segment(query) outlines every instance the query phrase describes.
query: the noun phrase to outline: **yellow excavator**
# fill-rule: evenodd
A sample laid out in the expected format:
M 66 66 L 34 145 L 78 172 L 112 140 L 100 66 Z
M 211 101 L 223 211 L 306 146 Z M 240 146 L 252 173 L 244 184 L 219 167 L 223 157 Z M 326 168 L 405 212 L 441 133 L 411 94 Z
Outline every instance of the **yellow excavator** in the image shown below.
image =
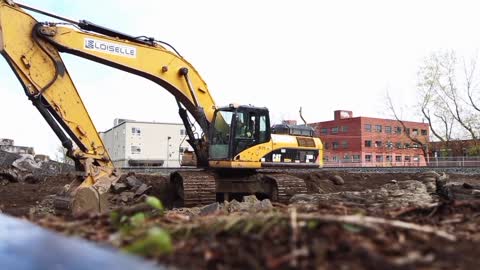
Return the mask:
M 76 21 L 7 0 L 0 0 L 0 51 L 23 86 L 25 93 L 58 137 L 79 169 L 85 172 L 85 179 L 79 186 L 72 185 L 68 193 L 70 199 L 65 202 L 74 213 L 106 210 L 105 195 L 119 177 L 119 172 L 115 170 L 111 158 L 94 125 L 61 58 L 60 53 L 68 53 L 144 77 L 156 83 L 175 97 L 179 108 L 179 113 L 185 127 L 189 142 L 194 150 L 198 166 L 205 169 L 201 171 L 178 171 L 171 174 L 171 182 L 175 188 L 178 199 L 185 206 L 213 203 L 217 199 L 228 199 L 235 194 L 254 194 L 268 197 L 276 201 L 286 202 L 294 194 L 308 192 L 303 180 L 288 174 L 288 168 L 318 168 L 322 162 L 322 143 L 308 127 L 271 127 L 268 108 L 232 104 L 224 107 L 217 107 L 206 84 L 194 67 L 188 62 L 169 44 L 149 37 L 128 35 L 84 20 Z M 26 10 L 55 18 L 61 23 L 42 23 L 35 20 Z M 195 134 L 192 123 L 196 123 L 202 130 L 202 135 Z

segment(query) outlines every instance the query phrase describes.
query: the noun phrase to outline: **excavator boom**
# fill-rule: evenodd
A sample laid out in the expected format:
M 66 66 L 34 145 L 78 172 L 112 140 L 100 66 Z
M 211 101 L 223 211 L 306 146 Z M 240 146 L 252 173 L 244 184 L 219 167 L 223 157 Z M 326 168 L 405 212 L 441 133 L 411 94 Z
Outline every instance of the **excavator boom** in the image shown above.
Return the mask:
M 222 193 L 226 196 L 231 193 L 267 193 L 281 201 L 286 201 L 292 195 L 286 191 L 306 192 L 306 187 L 302 180 L 284 175 L 257 175 L 255 170 L 267 167 L 319 167 L 322 159 L 322 145 L 319 138 L 314 138 L 310 131 L 290 134 L 272 134 L 268 109 L 251 106 L 230 105 L 222 108 L 217 107 L 205 82 L 195 68 L 167 43 L 143 36 L 135 37 L 85 21 L 74 21 L 5 0 L 0 0 L 0 53 L 4 56 L 24 88 L 27 95 L 68 150 L 68 154 L 86 174 L 86 179 L 79 187 L 72 190 L 74 212 L 103 210 L 103 196 L 118 177 L 107 151 L 97 132 L 60 56 L 61 52 L 68 53 L 143 77 L 160 85 L 174 96 L 178 104 L 180 116 L 186 129 L 188 140 L 195 152 L 198 165 L 212 169 L 204 174 L 174 173 L 171 180 L 181 198 L 188 205 L 212 202 L 218 193 Z M 64 21 L 61 23 L 39 23 L 21 7 Z M 195 136 L 189 116 L 193 117 L 202 130 L 201 136 Z

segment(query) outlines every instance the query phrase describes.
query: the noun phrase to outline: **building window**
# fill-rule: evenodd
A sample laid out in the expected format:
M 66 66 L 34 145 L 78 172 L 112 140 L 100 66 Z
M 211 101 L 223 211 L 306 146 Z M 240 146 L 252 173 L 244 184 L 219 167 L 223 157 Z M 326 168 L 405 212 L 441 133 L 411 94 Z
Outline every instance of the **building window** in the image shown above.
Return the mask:
M 418 129 L 414 128 L 413 130 L 412 128 L 412 135 L 414 136 L 418 136 Z
M 344 155 L 343 160 L 349 162 L 351 161 L 351 159 L 349 155 Z
M 413 143 L 412 146 L 412 148 L 419 148 L 419 144 L 415 143 Z
M 409 143 L 405 143 L 404 148 L 410 148 L 410 144 Z
M 385 133 L 391 134 L 392 132 L 392 127 L 390 126 L 385 126 Z
M 324 144 L 324 148 L 327 149 L 331 148 L 330 147 L 328 142 L 325 142 Z
M 393 143 L 391 141 L 387 141 L 386 146 L 387 148 L 392 149 L 393 147 Z
M 338 149 L 339 144 L 337 143 L 339 142 L 332 142 L 332 149 Z
M 182 136 L 186 135 L 186 133 L 185 129 L 180 129 L 180 135 Z
M 360 155 L 352 155 L 352 159 L 355 163 L 356 162 L 360 161 Z
M 410 160 L 410 156 L 405 156 L 404 159 L 405 162 L 410 162 L 411 158 Z
M 371 162 L 372 160 L 372 155 L 365 155 L 365 162 Z
M 383 162 L 383 156 L 381 155 L 376 155 L 375 159 L 376 157 L 375 161 L 376 159 L 376 162 Z
M 348 142 L 346 141 L 342 141 L 341 144 L 343 149 L 347 149 L 348 147 Z
M 395 134 L 401 134 L 402 130 L 402 128 L 398 126 L 396 127 L 395 128 Z
M 388 162 L 392 162 L 392 156 L 391 155 L 387 155 L 386 157 L 386 161 Z
M 141 152 L 141 148 L 138 146 L 131 146 L 131 153 L 134 154 L 140 154 Z
M 424 136 L 428 135 L 427 134 L 427 130 L 423 129 L 421 131 L 421 135 Z
M 341 131 L 342 132 L 348 132 L 348 126 L 342 126 L 340 127 Z
M 413 161 L 415 162 L 419 162 L 420 159 L 419 156 L 413 156 Z
M 328 156 L 324 156 L 323 160 L 324 162 L 328 162 L 329 161 L 329 157 Z
M 138 128 L 132 127 L 131 131 L 132 129 L 132 135 L 141 135 L 141 130 Z
M 337 161 L 338 159 L 338 157 L 336 156 L 332 156 L 332 161 Z
M 410 128 L 405 128 L 405 134 L 409 135 L 410 133 Z
M 372 131 L 372 125 L 370 124 L 365 124 L 365 131 L 370 132 Z
M 327 135 L 328 133 L 328 129 L 326 128 L 321 128 L 320 133 L 323 135 Z
M 382 132 L 382 125 L 375 125 L 375 131 L 378 132 Z
M 371 147 L 372 145 L 372 141 L 370 140 L 365 140 L 364 145 L 366 147 Z
M 375 141 L 375 147 L 379 148 L 382 147 L 382 141 Z
M 395 161 L 397 162 L 401 162 L 402 160 L 402 156 L 395 156 Z
M 403 146 L 401 142 L 397 142 L 396 144 L 396 148 L 400 149 L 404 147 Z
M 338 127 L 332 127 L 331 130 L 332 135 L 333 134 L 337 134 L 339 130 Z

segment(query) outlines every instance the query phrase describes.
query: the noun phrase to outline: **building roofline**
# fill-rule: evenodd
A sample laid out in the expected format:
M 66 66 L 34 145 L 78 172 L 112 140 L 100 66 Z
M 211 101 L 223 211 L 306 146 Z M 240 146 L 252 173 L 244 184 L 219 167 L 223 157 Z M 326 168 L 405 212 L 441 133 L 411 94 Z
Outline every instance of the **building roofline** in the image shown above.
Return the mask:
M 356 116 L 358 117 L 354 117 L 341 119 L 334 120 L 336 119 L 331 120 L 308 123 L 308 125 L 316 124 L 320 123 L 333 122 L 338 122 L 348 120 L 354 120 L 358 119 L 363 120 L 369 119 L 367 120 L 373 120 L 390 121 L 399 122 L 401 121 L 407 124 L 421 124 L 428 125 L 428 123 L 419 122 L 403 120 L 392 119 L 384 118 L 372 117 L 360 116 Z
M 105 131 L 101 131 L 98 133 L 106 133 L 116 128 L 121 126 L 121 125 L 129 123 L 144 124 L 154 124 L 171 125 L 178 125 L 183 126 L 183 124 L 181 123 L 160 122 L 142 121 L 129 120 L 125 120 L 119 124 Z

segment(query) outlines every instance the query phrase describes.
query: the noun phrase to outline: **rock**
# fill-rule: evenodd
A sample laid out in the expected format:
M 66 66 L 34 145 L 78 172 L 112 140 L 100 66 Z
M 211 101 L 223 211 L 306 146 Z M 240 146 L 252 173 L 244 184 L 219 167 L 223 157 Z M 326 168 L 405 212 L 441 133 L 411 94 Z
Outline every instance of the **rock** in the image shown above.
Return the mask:
M 422 178 L 430 177 L 435 178 L 439 177 L 441 175 L 435 171 L 425 171 L 427 172 L 423 172 L 421 175 Z
M 229 212 L 236 212 L 241 210 L 242 208 L 242 204 L 236 200 L 234 199 L 230 201 L 225 205 L 225 209 Z
M 32 155 L 28 154 L 22 154 L 21 157 L 16 160 L 12 163 L 12 166 L 22 171 L 30 171 L 37 170 L 41 169 L 42 162 L 37 163 Z
M 244 196 L 243 199 L 244 202 L 250 204 L 255 204 L 259 202 L 256 196 L 254 195 L 250 195 L 248 196 Z
M 142 181 L 138 180 L 135 176 L 131 175 L 132 176 L 128 176 L 126 179 L 127 184 L 130 188 L 135 189 L 139 188 L 143 183 Z
M 200 211 L 199 215 L 202 216 L 210 215 L 213 214 L 217 213 L 221 211 L 221 207 L 219 203 L 217 202 L 215 202 L 215 203 L 207 205 L 201 208 Z
M 330 180 L 336 185 L 343 185 L 345 183 L 342 177 L 338 175 L 334 175 L 330 177 L 329 176 L 329 180 Z
M 43 180 L 38 177 L 36 177 L 29 173 L 30 174 L 28 174 L 24 176 L 23 177 L 22 181 L 30 184 L 36 184 L 42 181 Z
M 147 186 L 146 184 L 142 184 L 137 190 L 136 189 L 135 196 L 139 196 L 146 193 L 146 192 L 152 188 L 151 186 Z
M 261 201 L 260 200 L 259 205 L 261 210 L 268 210 L 273 208 L 273 206 L 270 200 L 269 199 L 265 199 Z
M 296 194 L 290 198 L 290 203 L 309 203 L 313 201 L 314 199 L 318 194 Z
M 444 172 L 441 176 L 437 177 L 435 182 L 436 188 L 436 192 L 442 199 L 447 200 L 449 201 L 454 199 L 454 195 L 452 191 L 447 185 L 447 181 L 448 177 L 447 177 Z
M 397 184 L 397 180 L 393 179 L 389 181 L 391 182 L 389 183 L 396 184 Z
M 118 183 L 117 181 L 117 183 L 113 185 L 112 190 L 114 193 L 118 194 L 127 190 L 128 188 L 127 184 L 123 183 Z
M 11 182 L 19 182 L 20 179 L 21 181 L 21 177 L 18 175 L 20 174 L 15 171 L 17 170 L 11 169 L 0 169 L 0 177 L 7 180 Z
M 120 194 L 120 200 L 125 203 L 126 203 L 134 198 L 135 194 L 132 192 L 124 192 Z
M 476 190 L 472 190 L 472 195 L 474 195 L 476 197 L 480 197 L 480 190 L 478 190 L 474 189 Z
M 424 184 L 415 180 L 407 180 L 394 183 L 389 183 L 382 186 L 378 189 L 359 191 L 350 191 L 322 194 L 298 194 L 293 196 L 290 200 L 291 203 L 310 204 L 317 204 L 322 203 L 326 204 L 351 202 L 349 203 L 363 204 L 370 206 L 392 208 L 411 206 L 422 206 L 430 204 L 433 200 Z

